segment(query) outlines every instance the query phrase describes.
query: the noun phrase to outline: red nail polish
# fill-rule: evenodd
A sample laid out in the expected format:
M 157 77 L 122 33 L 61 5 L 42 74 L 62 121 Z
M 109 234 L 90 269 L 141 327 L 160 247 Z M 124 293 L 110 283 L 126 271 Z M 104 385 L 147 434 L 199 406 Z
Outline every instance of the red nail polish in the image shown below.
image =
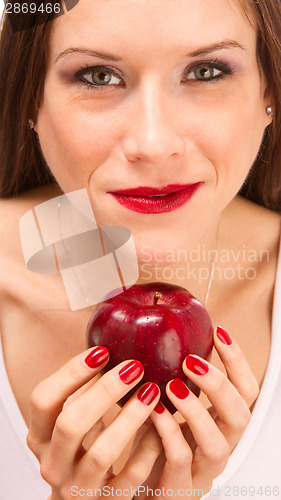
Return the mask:
M 165 408 L 163 404 L 159 401 L 156 405 L 154 409 L 154 411 L 158 414 L 162 414 L 165 410 Z
M 85 359 L 85 363 L 91 368 L 96 368 L 102 365 L 109 357 L 109 354 L 108 349 L 102 346 L 97 346 L 89 353 Z
M 171 391 L 176 397 L 180 399 L 184 399 L 188 397 L 189 393 L 189 391 L 188 389 L 182 381 L 181 379 L 177 378 L 175 378 L 170 382 L 169 387 Z
M 119 375 L 122 381 L 123 382 L 128 385 L 135 381 L 136 380 L 140 377 L 144 370 L 142 364 L 138 361 L 132 360 L 134 361 L 131 361 L 127 364 L 119 371 Z
M 216 332 L 217 336 L 221 342 L 227 345 L 231 345 L 232 344 L 232 340 L 228 333 L 221 327 L 219 326 L 217 326 Z
M 206 374 L 209 370 L 209 368 L 208 364 L 204 361 L 192 355 L 188 355 L 185 362 L 186 363 L 186 367 L 195 374 L 198 375 L 202 375 Z
M 155 398 L 159 395 L 159 389 L 157 385 L 153 383 L 146 383 L 140 390 L 138 394 L 138 398 L 141 402 L 147 406 L 151 404 Z

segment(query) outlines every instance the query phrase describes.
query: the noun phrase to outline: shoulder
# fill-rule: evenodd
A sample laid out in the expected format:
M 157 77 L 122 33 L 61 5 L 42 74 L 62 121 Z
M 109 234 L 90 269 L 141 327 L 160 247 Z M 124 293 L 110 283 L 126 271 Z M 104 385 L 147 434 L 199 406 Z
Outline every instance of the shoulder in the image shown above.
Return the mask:
M 26 192 L 16 197 L 10 198 L 0 199 L 0 218 L 1 222 L 0 229 L 0 238 L 1 242 L 0 251 L 0 267 L 1 265 L 1 260 L 8 258 L 10 259 L 17 256 L 21 250 L 19 235 L 19 220 L 25 213 L 37 205 L 60 194 L 59 188 L 54 185 L 49 185 Z
M 263 294 L 270 297 L 275 285 L 277 268 L 280 249 L 281 216 L 277 213 L 256 204 L 240 196 L 236 196 L 225 210 L 222 219 L 221 244 L 222 248 L 227 248 L 230 256 L 228 262 L 232 259 L 231 263 L 241 271 L 239 275 L 246 279 L 239 279 L 236 285 L 240 294 L 242 289 L 248 297 L 252 296 L 254 301 Z M 251 295 L 248 294 L 251 289 Z
M 13 198 L 0 199 L 0 242 L 1 240 L 0 250 L 0 317 L 2 317 L 1 311 L 5 304 L 10 303 L 19 298 L 24 296 L 28 280 L 26 273 L 26 268 L 22 251 L 19 229 L 19 222 L 21 217 L 28 211 L 37 205 L 60 194 L 58 188 L 54 186 L 46 186 L 22 194 Z
M 279 246 L 281 226 L 281 215 L 257 204 L 240 196 L 236 196 L 225 210 L 226 214 L 225 220 L 226 222 L 226 229 L 230 229 L 233 235 L 233 239 L 239 244 L 243 244 L 251 247 L 257 250 L 262 249 L 271 251 L 275 253 L 279 251 Z

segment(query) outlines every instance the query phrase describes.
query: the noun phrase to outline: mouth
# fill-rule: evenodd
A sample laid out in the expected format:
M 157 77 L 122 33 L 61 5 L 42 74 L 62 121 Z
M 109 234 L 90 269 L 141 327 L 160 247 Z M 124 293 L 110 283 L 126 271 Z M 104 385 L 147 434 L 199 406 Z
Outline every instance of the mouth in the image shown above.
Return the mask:
M 201 182 L 190 184 L 171 184 L 167 186 L 159 188 L 149 187 L 140 187 L 129 189 L 108 192 L 119 204 L 128 209 L 139 213 L 148 214 L 159 214 L 167 212 L 171 212 L 179 208 L 185 204 L 190 200 L 201 183 Z

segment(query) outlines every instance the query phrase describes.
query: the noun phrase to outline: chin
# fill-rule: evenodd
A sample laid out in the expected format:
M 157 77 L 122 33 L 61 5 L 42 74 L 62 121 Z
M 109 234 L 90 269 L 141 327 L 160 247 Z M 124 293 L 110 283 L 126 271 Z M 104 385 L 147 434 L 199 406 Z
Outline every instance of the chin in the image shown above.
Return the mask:
M 186 249 L 186 243 L 180 238 L 178 239 L 173 237 L 170 241 L 165 234 L 158 234 L 157 237 L 152 237 L 148 234 L 139 237 L 133 231 L 134 240 L 139 263 L 140 265 L 147 264 L 151 266 L 164 267 L 178 261 L 177 256 L 180 250 L 185 253 Z

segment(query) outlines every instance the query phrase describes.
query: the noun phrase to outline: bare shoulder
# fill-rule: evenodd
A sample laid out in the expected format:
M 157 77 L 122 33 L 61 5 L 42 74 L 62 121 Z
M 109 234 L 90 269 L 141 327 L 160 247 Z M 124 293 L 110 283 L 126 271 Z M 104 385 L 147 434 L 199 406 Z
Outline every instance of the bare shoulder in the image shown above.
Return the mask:
M 275 284 L 277 267 L 280 249 L 281 222 L 281 218 L 280 214 L 265 208 L 240 196 L 236 196 L 225 210 L 222 218 L 221 247 L 231 249 L 229 252 L 232 258 L 232 264 L 241 270 L 239 277 L 234 283 L 235 289 L 249 301 L 249 297 L 252 297 L 253 302 L 263 295 L 268 298 L 268 303 L 270 302 Z M 241 279 L 242 270 L 244 274 L 242 277 L 247 279 Z M 230 293 L 234 293 L 232 287 Z M 228 286 L 231 287 L 231 281 Z
M 240 196 L 236 196 L 234 199 L 226 209 L 227 215 L 227 224 L 238 244 L 242 243 L 255 249 L 262 249 L 271 251 L 275 253 L 279 251 L 280 234 L 281 226 L 281 215 L 257 204 Z
M 20 244 L 18 226 L 19 228 L 19 221 L 23 214 L 35 206 L 56 196 L 61 193 L 58 187 L 54 185 L 49 185 L 32 190 L 19 195 L 19 196 L 11 198 L 0 199 L 0 218 L 1 222 L 0 229 L 0 239 L 1 243 L 0 248 L 0 260 L 6 258 L 10 259 L 17 256 L 20 250 Z
M 27 297 L 27 288 L 35 277 L 28 274 L 26 268 L 21 245 L 19 229 L 19 220 L 25 213 L 37 205 L 60 194 L 57 187 L 53 186 L 46 186 L 22 194 L 16 197 L 7 199 L 0 199 L 0 243 L 0 304 L 7 309 L 7 304 L 11 305 L 17 300 L 24 301 Z M 0 326 L 2 321 L 1 308 L 0 309 Z

